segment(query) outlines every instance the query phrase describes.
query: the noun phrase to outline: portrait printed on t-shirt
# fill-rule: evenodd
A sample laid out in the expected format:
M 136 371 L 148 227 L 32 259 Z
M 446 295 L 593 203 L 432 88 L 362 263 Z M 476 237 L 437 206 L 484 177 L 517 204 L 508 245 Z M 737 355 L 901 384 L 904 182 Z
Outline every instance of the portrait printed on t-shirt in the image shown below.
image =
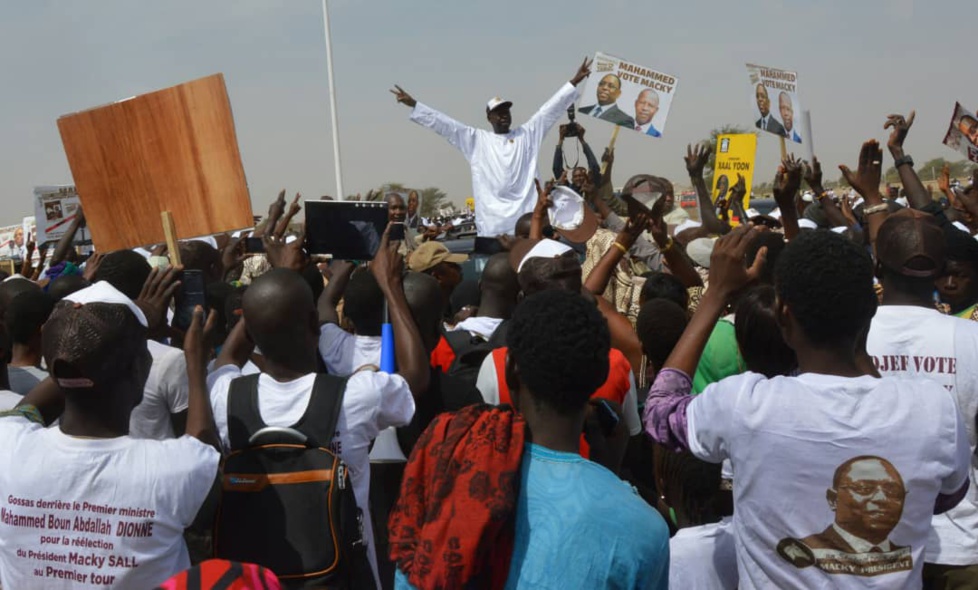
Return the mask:
M 903 512 L 906 490 L 902 476 L 892 464 L 884 458 L 873 456 L 860 456 L 848 460 L 836 469 L 831 486 L 826 492 L 826 498 L 835 515 L 835 520 L 823 531 L 800 539 L 787 536 L 778 543 L 777 552 L 784 559 L 798 568 L 813 566 L 827 573 L 855 575 L 868 577 L 913 569 L 911 547 L 894 544 L 889 536 L 900 521 Z

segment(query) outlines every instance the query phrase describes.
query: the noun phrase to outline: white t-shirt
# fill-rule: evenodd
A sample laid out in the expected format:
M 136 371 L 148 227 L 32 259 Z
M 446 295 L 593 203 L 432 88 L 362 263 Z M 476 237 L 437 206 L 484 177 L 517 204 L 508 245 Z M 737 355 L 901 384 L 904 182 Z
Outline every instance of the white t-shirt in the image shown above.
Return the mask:
M 21 395 L 27 395 L 35 386 L 48 377 L 48 372 L 33 366 L 21 367 L 8 366 L 8 378 L 10 386 L 10 390 Z
M 868 376 L 853 378 L 814 374 L 766 379 L 757 373 L 744 373 L 710 385 L 687 406 L 687 433 L 690 450 L 700 459 L 718 463 L 729 457 L 736 475 L 734 524 L 740 588 L 919 588 L 927 538 L 937 495 L 957 492 L 968 480 L 971 454 L 963 421 L 951 394 L 929 380 L 894 377 L 879 379 Z M 837 518 L 846 521 L 854 537 L 873 538 L 872 528 L 887 535 L 877 546 L 881 553 L 861 551 L 842 540 L 833 527 Z
M 364 513 L 364 533 L 367 543 L 367 553 L 378 580 L 369 503 L 370 472 L 368 454 L 370 444 L 382 429 L 408 425 L 413 417 L 415 410 L 414 400 L 407 383 L 400 375 L 365 371 L 352 375 L 348 380 L 339 417 L 331 447 L 349 469 L 358 506 Z M 315 374 L 309 374 L 294 381 L 279 383 L 265 373 L 259 377 L 259 410 L 265 425 L 285 427 L 293 426 L 305 412 L 311 397 Z M 231 380 L 242 375 L 240 369 L 233 365 L 225 365 L 210 374 L 207 381 L 217 429 L 226 448 L 231 447 L 228 432 L 228 396 Z
M 319 351 L 330 374 L 341 376 L 348 376 L 364 366 L 373 365 L 379 368 L 381 356 L 381 337 L 354 335 L 343 330 L 334 323 L 322 324 L 319 345 Z M 407 458 L 400 447 L 394 426 L 381 431 L 370 453 L 370 461 L 379 461 L 406 462 Z
M 14 408 L 22 401 L 23 397 L 22 395 L 12 391 L 4 390 L 0 390 L 0 411 L 5 411 Z
M 477 235 L 481 237 L 493 237 L 513 233 L 516 222 L 520 216 L 533 210 L 536 202 L 535 183 L 539 151 L 542 140 L 551 127 L 565 114 L 566 110 L 579 96 L 577 88 L 568 82 L 563 85 L 527 122 L 504 135 L 468 126 L 419 102 L 413 108 L 410 120 L 439 134 L 460 151 L 469 163 L 471 168 Z
M 942 314 L 935 310 L 922 307 L 885 305 L 879 308 L 872 322 L 866 349 L 872 356 L 881 375 L 914 375 L 930 378 L 953 394 L 963 415 L 972 451 L 976 448 L 975 418 L 978 413 L 978 323 Z M 926 562 L 953 565 L 978 564 L 978 473 L 973 466 L 969 490 L 964 500 L 949 512 L 934 516 L 926 554 Z
M 130 419 L 130 437 L 161 440 L 175 438 L 170 415 L 185 411 L 188 406 L 189 385 L 184 354 L 182 350 L 149 340 L 147 347 L 153 358 L 141 403 L 132 411 Z
M 182 533 L 193 521 L 216 479 L 220 455 L 215 449 L 189 436 L 163 441 L 137 439 L 127 436 L 109 439 L 91 439 L 66 436 L 58 427 L 48 428 L 19 416 L 0 417 L 0 511 L 0 576 L 4 588 L 23 590 L 37 589 L 104 588 L 141 590 L 155 587 L 169 577 L 191 566 Z
M 495 331 L 504 320 L 499 318 L 477 316 L 464 319 L 449 330 L 454 331 L 464 330 L 481 337 L 486 340 L 490 339 Z
M 321 326 L 319 345 L 319 352 L 330 374 L 341 376 L 349 375 L 365 365 L 379 365 L 381 353 L 381 337 L 354 335 L 347 332 L 334 323 L 326 323 Z
M 669 574 L 669 589 L 674 590 L 736 590 L 738 586 L 737 563 L 732 517 L 724 517 L 720 522 L 699 526 L 679 529 L 669 542 L 670 563 Z
M 476 388 L 480 391 L 486 404 L 499 405 L 500 401 L 498 379 L 493 355 L 489 353 L 484 360 L 477 376 Z M 637 390 L 634 378 L 634 374 L 629 372 L 629 388 L 623 400 L 622 409 L 624 422 L 630 436 L 636 436 L 642 432 L 642 423 L 638 413 L 637 400 Z

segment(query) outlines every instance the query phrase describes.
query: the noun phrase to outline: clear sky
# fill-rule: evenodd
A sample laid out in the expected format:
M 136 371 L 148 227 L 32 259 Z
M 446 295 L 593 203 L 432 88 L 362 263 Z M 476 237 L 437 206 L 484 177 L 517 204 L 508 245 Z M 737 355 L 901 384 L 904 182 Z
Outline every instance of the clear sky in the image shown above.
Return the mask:
M 798 71 L 802 106 L 812 112 L 816 152 L 834 180 L 838 163 L 855 164 L 860 142 L 884 137 L 885 114 L 916 108 L 919 116 L 906 146 L 919 163 L 935 156 L 962 157 L 940 144 L 955 101 L 978 109 L 974 59 L 974 5 L 964 0 L 763 0 L 672 2 L 626 0 L 539 2 L 526 1 L 330 0 L 345 192 L 355 194 L 389 181 L 417 187 L 438 186 L 458 203 L 471 194 L 468 165 L 454 149 L 434 134 L 408 122 L 408 108 L 396 104 L 388 89 L 396 82 L 419 99 L 469 124 L 485 126 L 484 103 L 496 94 L 514 101 L 514 123 L 521 123 L 572 74 L 584 56 L 601 51 L 672 74 L 680 80 L 663 139 L 621 135 L 617 144 L 616 185 L 637 172 L 656 173 L 684 183 L 687 178 L 681 157 L 686 146 L 722 124 L 752 125 L 751 94 L 744 65 L 748 62 Z M 221 71 L 226 77 L 252 200 L 261 211 L 280 188 L 312 197 L 336 193 L 320 0 L 3 0 L 0 11 L 0 223 L 15 223 L 32 212 L 32 186 L 72 182 L 55 122 L 61 115 Z M 772 175 L 778 153 L 776 138 L 763 136 L 758 149 L 760 182 Z M 588 139 L 598 153 L 610 136 L 611 125 L 584 119 Z M 549 175 L 556 129 L 541 149 L 541 174 Z

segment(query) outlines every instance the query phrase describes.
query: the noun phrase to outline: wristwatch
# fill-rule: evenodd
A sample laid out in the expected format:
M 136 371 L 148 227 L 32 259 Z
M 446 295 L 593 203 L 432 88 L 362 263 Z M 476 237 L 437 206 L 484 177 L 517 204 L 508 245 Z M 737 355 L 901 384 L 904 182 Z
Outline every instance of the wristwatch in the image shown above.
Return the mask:
M 906 164 L 912 167 L 914 166 L 914 161 L 910 155 L 905 155 L 896 159 L 894 162 L 894 168 L 898 168 L 901 166 Z

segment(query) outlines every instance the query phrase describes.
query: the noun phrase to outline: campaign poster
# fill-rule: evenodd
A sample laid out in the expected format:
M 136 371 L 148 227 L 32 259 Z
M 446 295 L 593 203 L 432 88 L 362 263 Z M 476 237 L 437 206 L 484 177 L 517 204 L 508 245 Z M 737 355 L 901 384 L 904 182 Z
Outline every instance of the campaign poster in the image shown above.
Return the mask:
M 0 258 L 4 258 L 21 259 L 26 245 L 26 239 L 22 224 L 18 224 L 0 227 Z
M 956 103 L 947 132 L 944 139 L 944 144 L 966 155 L 967 159 L 972 162 L 978 162 L 978 116 L 973 112 L 966 110 L 960 103 Z
M 34 191 L 35 217 L 37 228 L 35 241 L 39 244 L 47 242 L 57 242 L 69 228 L 77 213 L 80 202 L 76 189 L 73 185 L 51 185 L 35 187 Z M 74 243 L 90 241 L 90 237 L 87 228 L 82 228 L 75 237 Z
M 729 198 L 730 189 L 737 183 L 739 173 L 744 177 L 747 191 L 743 205 L 745 209 L 749 208 L 757 142 L 757 137 L 754 133 L 740 134 L 718 135 L 713 178 L 712 197 L 715 204 L 720 198 Z
M 678 81 L 676 77 L 599 52 L 594 56 L 593 71 L 582 92 L 578 109 L 579 113 L 630 129 L 637 133 L 652 137 L 660 137 L 665 129 L 667 118 Z
M 784 138 L 788 141 L 800 144 L 805 143 L 801 122 L 802 108 L 798 92 L 798 77 L 796 72 L 750 64 L 746 64 L 750 80 L 751 101 L 754 124 L 758 129 Z
M 422 196 L 419 190 L 407 188 L 392 188 L 385 186 L 383 192 L 385 201 L 388 197 L 388 195 L 395 194 L 401 197 L 405 204 L 406 208 L 406 212 L 405 223 L 407 227 L 414 230 L 418 230 L 421 225 Z

